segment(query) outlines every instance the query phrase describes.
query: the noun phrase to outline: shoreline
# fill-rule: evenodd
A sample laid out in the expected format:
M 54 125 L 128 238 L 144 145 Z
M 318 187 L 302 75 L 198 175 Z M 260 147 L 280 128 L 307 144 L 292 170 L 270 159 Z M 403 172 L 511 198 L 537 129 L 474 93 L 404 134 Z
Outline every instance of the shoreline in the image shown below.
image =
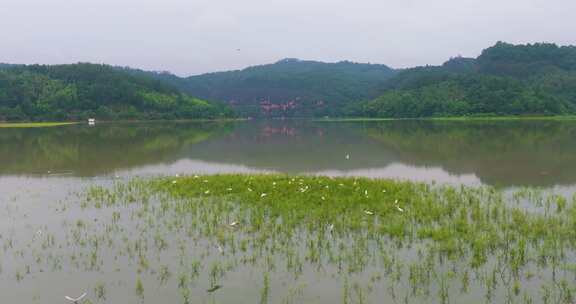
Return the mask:
M 313 122 L 329 123 L 338 122 L 373 122 L 396 121 L 576 121 L 576 115 L 570 115 L 568 116 L 501 116 L 479 117 L 469 117 L 465 116 L 455 117 L 437 117 L 415 118 L 377 118 L 359 117 L 337 118 L 290 118 L 287 120 L 305 120 Z M 255 120 L 251 118 L 232 118 L 228 119 L 190 119 L 168 120 L 97 120 L 95 124 L 124 123 L 160 123 L 164 122 L 179 123 L 192 123 L 209 122 L 214 123 L 225 122 L 243 122 Z M 53 127 L 83 124 L 75 120 L 74 122 L 0 122 L 0 128 L 30 128 Z M 276 118 L 268 118 L 266 119 L 256 119 L 259 120 L 276 120 Z
M 179 120 L 96 120 L 96 124 L 121 123 L 155 123 L 170 122 L 174 123 L 211 122 L 219 123 L 217 122 L 236 122 L 247 121 L 250 119 L 239 118 L 241 119 L 201 119 Z M 84 122 L 74 121 L 76 122 L 4 122 L 0 122 L 0 128 L 31 128 L 48 127 L 52 127 L 83 124 Z
M 11 122 L 9 123 L 0 123 L 0 128 L 32 128 L 49 127 L 53 127 L 71 125 L 79 124 L 79 122 Z
M 572 115 L 565 116 L 493 116 L 481 117 L 467 116 L 445 117 L 408 118 L 366 118 L 362 117 L 346 118 L 334 118 L 312 119 L 312 121 L 319 122 L 366 122 L 389 121 L 576 121 L 576 116 Z

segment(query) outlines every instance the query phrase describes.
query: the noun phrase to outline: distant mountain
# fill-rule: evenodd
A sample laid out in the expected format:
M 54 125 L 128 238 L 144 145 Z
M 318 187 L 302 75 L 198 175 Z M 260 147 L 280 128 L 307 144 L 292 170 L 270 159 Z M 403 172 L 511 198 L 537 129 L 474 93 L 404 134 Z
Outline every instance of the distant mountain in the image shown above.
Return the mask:
M 349 62 L 327 63 L 294 59 L 285 59 L 273 64 L 250 67 L 242 70 L 207 74 L 183 78 L 163 73 L 155 74 L 156 78 L 169 82 L 186 92 L 199 97 L 228 103 L 242 115 L 262 117 L 279 116 L 287 117 L 314 116 L 426 117 L 435 116 L 488 115 L 537 115 L 572 114 L 576 112 L 576 47 L 544 43 L 519 45 L 500 42 L 484 50 L 478 58 L 454 57 L 439 66 L 427 66 L 396 70 L 385 65 L 353 63 Z
M 16 67 L 20 66 L 24 66 L 23 65 L 11 64 L 4 63 L 0 63 L 0 69 L 7 69 Z
M 334 115 L 342 114 L 349 104 L 358 101 L 370 99 L 378 95 L 377 89 L 382 86 L 384 82 L 395 75 L 397 71 L 385 65 L 371 64 L 362 64 L 345 61 L 336 63 L 327 63 L 294 59 L 285 59 L 272 64 L 251 67 L 237 71 L 213 73 L 190 77 L 183 79 L 170 79 L 171 83 L 179 87 L 187 93 L 206 99 L 226 102 L 233 106 L 240 114 L 259 117 L 282 116 L 288 117 L 297 116 L 311 116 Z M 167 80 L 166 75 L 156 75 Z
M 499 42 L 485 50 L 476 58 L 453 57 L 440 66 L 426 66 L 397 70 L 384 65 L 355 63 L 347 61 L 331 63 L 293 59 L 284 59 L 272 64 L 249 67 L 242 70 L 212 73 L 182 78 L 166 72 L 151 72 L 128 68 L 86 64 L 47 66 L 0 65 L 0 120 L 13 119 L 70 119 L 89 116 L 100 116 L 112 119 L 137 118 L 181 118 L 230 116 L 232 108 L 242 117 L 299 117 L 344 116 L 393 117 L 401 118 L 446 116 L 549 115 L 576 114 L 576 47 L 542 43 L 519 45 Z
M 326 63 L 293 59 L 285 59 L 273 64 L 250 67 L 242 70 L 207 74 L 183 78 L 171 74 L 130 70 L 131 73 L 148 75 L 178 88 L 187 93 L 209 100 L 221 101 L 231 105 L 241 116 L 268 117 L 354 116 L 385 117 L 417 117 L 487 115 L 551 115 L 576 114 L 576 47 L 542 43 L 519 45 L 499 42 L 493 46 L 486 49 L 477 58 L 455 57 L 438 66 L 426 66 L 397 70 L 384 65 L 346 62 Z
M 146 75 L 135 75 L 107 65 L 81 63 L 66 65 L 0 65 L 0 121 L 15 120 L 74 120 L 92 117 L 103 119 L 173 119 L 196 118 L 213 118 L 232 115 L 231 110 L 223 104 L 208 102 L 182 93 L 176 88 Z
M 485 115 L 551 115 L 576 114 L 576 46 L 558 46 L 554 44 L 544 43 L 517 45 L 500 42 L 484 50 L 478 58 L 453 58 L 440 66 L 429 66 L 406 69 L 388 81 L 380 88 L 382 95 L 374 100 L 358 104 L 351 114 L 357 116 L 384 117 L 419 117 Z
M 485 49 L 476 61 L 479 71 L 486 74 L 501 76 L 508 76 L 520 78 L 531 78 L 535 76 L 565 71 L 576 71 L 576 46 L 559 46 L 555 44 L 547 43 L 541 43 L 521 45 L 515 45 L 502 42 L 498 42 L 495 46 Z

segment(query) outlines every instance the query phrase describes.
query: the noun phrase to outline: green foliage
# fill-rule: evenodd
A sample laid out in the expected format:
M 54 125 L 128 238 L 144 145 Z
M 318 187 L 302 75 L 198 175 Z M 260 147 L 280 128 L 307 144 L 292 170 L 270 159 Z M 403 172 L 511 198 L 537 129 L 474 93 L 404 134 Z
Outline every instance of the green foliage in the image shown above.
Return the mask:
M 521 201 L 538 209 L 538 199 L 523 191 L 512 194 L 486 187 L 458 187 L 373 179 L 275 175 L 226 175 L 171 177 L 149 180 L 134 179 L 126 184 L 120 183 L 114 188 L 92 187 L 87 193 L 82 207 L 125 208 L 129 205 L 141 209 L 144 218 L 170 224 L 170 233 L 189 232 L 188 238 L 206 240 L 202 245 L 216 242 L 218 259 L 204 260 L 210 263 L 210 293 L 218 290 L 226 271 L 235 271 L 240 262 L 264 275 L 264 282 L 260 295 L 260 303 L 266 303 L 271 293 L 269 271 L 276 261 L 287 261 L 283 274 L 293 272 L 296 281 L 303 267 L 325 277 L 343 279 L 342 303 L 356 297 L 355 303 L 366 303 L 371 289 L 365 280 L 374 269 L 381 271 L 373 276 L 375 283 L 382 276 L 396 283 L 400 290 L 410 289 L 414 297 L 435 297 L 428 292 L 433 285 L 440 289 L 433 302 L 450 303 L 449 298 L 454 296 L 449 287 L 461 280 L 463 293 L 483 291 L 491 299 L 494 292 L 510 291 L 519 296 L 524 282 L 534 285 L 550 283 L 549 277 L 556 275 L 561 278 L 559 286 L 566 303 L 572 303 L 571 290 L 563 279 L 566 275 L 559 269 L 569 261 L 574 248 L 573 216 L 566 212 L 548 212 L 536 209 L 528 210 L 517 205 Z M 559 195 L 545 198 L 552 209 L 567 201 Z M 248 256 L 237 260 L 238 250 L 248 242 Z M 530 271 L 536 271 L 540 279 L 524 280 Z M 162 208 L 153 208 L 156 199 L 162 203 Z M 224 266 L 227 258 L 232 260 L 228 269 Z M 153 229 L 160 230 L 163 224 L 156 224 Z M 297 259 L 305 256 L 303 266 Z M 349 278 L 361 278 L 351 283 Z M 572 203 L 568 210 L 576 210 Z
M 243 70 L 208 74 L 186 78 L 178 81 L 174 79 L 168 80 L 190 94 L 211 100 L 217 100 L 230 103 L 240 113 L 246 116 L 308 116 L 341 115 L 346 104 L 352 101 L 362 100 L 372 98 L 378 95 L 376 89 L 381 86 L 384 81 L 394 75 L 396 71 L 384 65 L 368 64 L 361 64 L 349 62 L 326 63 L 293 59 L 285 59 L 273 64 L 250 67 Z M 263 108 L 262 103 L 268 103 L 279 106 L 268 110 Z M 166 75 L 158 74 L 157 77 L 166 80 Z
M 232 115 L 231 110 L 223 105 L 204 101 L 182 94 L 176 89 L 150 77 L 142 75 L 132 75 L 111 66 L 81 63 L 82 64 L 48 66 L 42 65 L 20 66 L 7 66 L 0 70 L 0 121 L 12 121 L 23 120 L 34 121 L 57 120 L 76 120 L 91 117 L 108 120 L 127 119 L 179 119 L 228 117 Z
M 371 117 L 394 117 L 398 118 L 482 115 L 552 115 L 573 114 L 576 110 L 576 101 L 573 97 L 576 91 L 570 89 L 571 83 L 566 77 L 572 77 L 576 75 L 555 75 L 556 79 L 532 84 L 508 77 L 477 75 L 456 76 L 451 79 L 412 89 L 401 89 L 391 90 L 374 100 L 364 103 L 359 111 L 364 115 Z M 558 85 L 567 87 L 565 93 L 553 88 Z
M 0 65 L 0 120 L 60 120 L 93 117 L 108 119 L 172 119 L 229 117 L 232 113 L 226 102 L 242 116 L 264 117 L 357 116 L 399 118 L 453 116 L 542 115 L 563 115 L 576 113 L 576 47 L 544 43 L 517 45 L 499 42 L 486 50 L 477 58 L 454 57 L 440 66 L 427 66 L 396 71 L 384 65 L 345 62 L 331 63 L 285 59 L 273 64 L 250 67 L 243 70 L 207 74 L 183 78 L 164 72 L 160 73 L 90 64 L 39 66 Z M 210 103 L 185 95 L 181 92 L 222 103 Z
M 563 70 L 576 71 L 576 47 L 572 46 L 566 46 L 560 47 L 555 44 L 545 43 L 541 43 L 521 45 L 515 45 L 502 42 L 498 42 L 495 46 L 489 48 L 483 51 L 477 60 L 480 71 L 490 74 L 496 75 L 526 78 L 541 74 L 549 74 L 556 71 Z
M 359 104 L 351 110 L 352 115 L 375 117 L 391 117 L 400 118 L 479 115 L 483 116 L 506 115 L 563 115 L 576 113 L 576 48 L 571 46 L 567 47 L 559 47 L 554 44 L 539 44 L 515 45 L 499 42 L 494 46 L 483 51 L 477 59 L 456 57 L 441 66 L 435 67 L 428 66 L 405 70 L 386 83 L 383 95 L 373 100 Z
M 360 64 L 341 62 L 332 64 L 292 59 L 285 59 L 274 64 L 251 67 L 240 71 L 223 72 L 183 78 L 164 73 L 152 74 L 155 78 L 174 85 L 196 96 L 230 103 L 240 113 L 247 116 L 360 116 L 400 118 L 450 116 L 542 115 L 557 115 L 574 114 L 576 110 L 576 47 L 542 43 L 522 45 L 514 45 L 500 42 L 484 51 L 478 58 L 453 57 L 441 66 L 428 66 L 396 71 L 384 65 Z

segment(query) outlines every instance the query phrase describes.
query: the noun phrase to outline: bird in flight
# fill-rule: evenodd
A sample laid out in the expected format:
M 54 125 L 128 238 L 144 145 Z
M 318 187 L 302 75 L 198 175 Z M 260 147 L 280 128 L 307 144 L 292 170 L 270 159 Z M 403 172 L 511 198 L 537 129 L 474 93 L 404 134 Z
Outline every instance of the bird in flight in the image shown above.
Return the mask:
M 76 298 L 68 297 L 70 296 L 65 296 L 65 299 L 72 302 L 72 303 L 77 304 L 78 304 L 78 302 L 85 298 L 87 294 L 84 292 L 82 295 Z

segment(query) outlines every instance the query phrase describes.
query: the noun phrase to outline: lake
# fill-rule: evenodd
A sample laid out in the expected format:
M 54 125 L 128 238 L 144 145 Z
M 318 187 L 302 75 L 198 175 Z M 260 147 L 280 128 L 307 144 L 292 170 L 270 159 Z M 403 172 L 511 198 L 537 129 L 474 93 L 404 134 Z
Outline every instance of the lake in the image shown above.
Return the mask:
M 80 125 L 52 128 L 0 130 L 0 176 L 4 178 L 41 178 L 56 177 L 79 178 L 104 178 L 112 176 L 167 174 L 184 173 L 275 172 L 407 179 L 421 181 L 475 185 L 485 184 L 500 187 L 521 187 L 526 186 L 571 188 L 576 182 L 576 123 L 547 121 L 473 122 L 396 121 L 358 123 L 346 122 L 265 121 L 230 123 L 144 123 L 100 124 L 95 127 Z
M 107 123 L 90 126 L 82 124 L 50 128 L 0 129 L 0 269 L 1 303 L 61 303 L 64 295 L 76 296 L 86 290 L 94 303 L 132 303 L 140 302 L 134 295 L 134 273 L 121 269 L 125 265 L 134 265 L 131 249 L 104 255 L 91 265 L 85 246 L 74 241 L 91 242 L 86 231 L 99 232 L 107 227 L 94 224 L 92 230 L 81 230 L 77 219 L 95 215 L 112 216 L 104 211 L 87 211 L 80 207 L 81 193 L 89 185 L 101 185 L 106 187 L 138 177 L 214 174 L 219 173 L 279 173 L 401 179 L 441 185 L 493 186 L 508 192 L 529 187 L 563 195 L 572 195 L 576 189 L 576 122 L 544 121 L 453 121 L 320 122 L 290 120 L 222 122 L 193 123 L 189 122 Z M 205 294 L 201 276 L 192 303 L 251 303 L 261 292 L 249 283 L 253 279 L 262 280 L 259 270 L 245 267 L 229 273 L 219 298 Z M 304 272 L 304 284 L 309 287 L 286 286 L 283 280 L 271 280 L 271 290 L 287 289 L 296 304 L 303 299 L 308 303 L 334 303 L 339 301 L 332 284 L 317 274 Z M 146 290 L 145 303 L 179 303 L 181 297 L 168 282 Z M 163 269 L 178 269 L 174 248 L 156 256 L 158 262 L 166 260 L 166 268 L 158 268 L 143 278 L 145 287 L 154 285 L 152 277 L 162 276 Z M 127 235 L 138 234 L 129 229 L 132 219 L 121 218 Z M 106 297 L 95 300 L 93 295 L 101 290 L 99 286 L 106 286 Z M 165 281 L 174 283 L 178 278 L 165 272 Z M 372 292 L 374 298 L 386 297 L 384 292 Z M 135 211 L 129 208 L 122 211 L 130 214 Z M 207 254 L 207 263 L 214 258 Z M 407 249 L 406 255 L 416 254 Z M 45 248 L 53 248 L 48 255 Z M 279 298 L 271 303 L 282 303 Z

